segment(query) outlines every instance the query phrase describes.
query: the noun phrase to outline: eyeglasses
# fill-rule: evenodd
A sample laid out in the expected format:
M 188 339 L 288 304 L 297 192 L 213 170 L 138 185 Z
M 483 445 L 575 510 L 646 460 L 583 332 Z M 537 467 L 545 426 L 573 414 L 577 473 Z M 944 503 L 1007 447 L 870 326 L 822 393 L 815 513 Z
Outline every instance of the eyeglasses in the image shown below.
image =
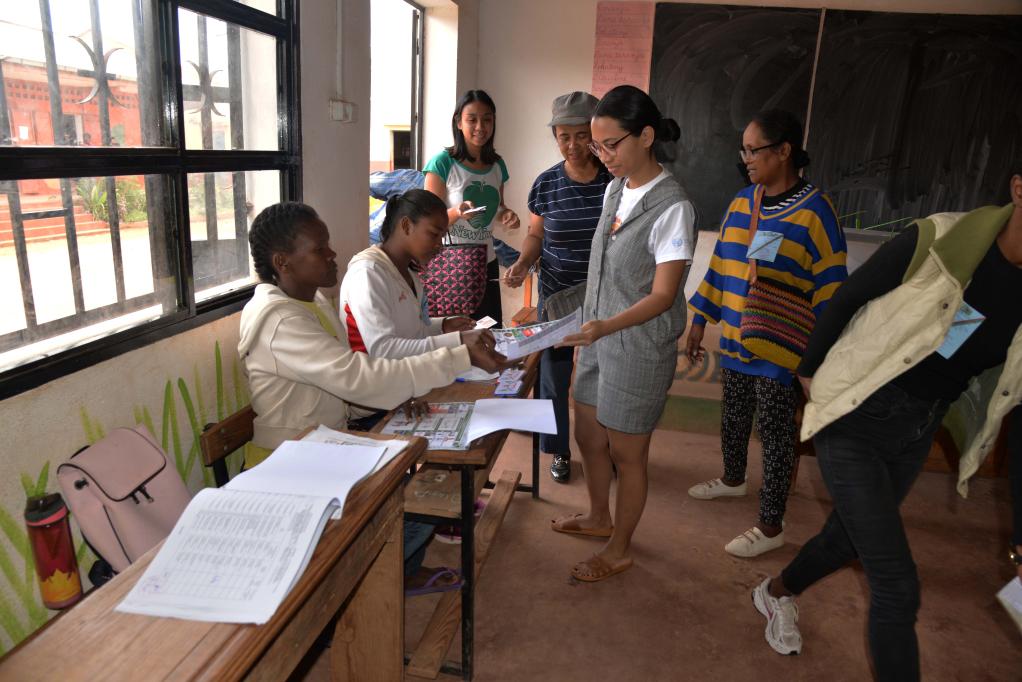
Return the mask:
M 630 132 L 619 138 L 611 142 L 604 144 L 594 141 L 591 142 L 587 145 L 589 150 L 595 155 L 599 156 L 603 153 L 609 154 L 613 154 L 616 148 L 623 140 L 632 135 Z
M 747 162 L 755 157 L 758 152 L 762 150 L 778 146 L 783 143 L 777 142 L 779 143 L 773 143 L 750 149 L 740 149 L 739 154 L 742 160 Z

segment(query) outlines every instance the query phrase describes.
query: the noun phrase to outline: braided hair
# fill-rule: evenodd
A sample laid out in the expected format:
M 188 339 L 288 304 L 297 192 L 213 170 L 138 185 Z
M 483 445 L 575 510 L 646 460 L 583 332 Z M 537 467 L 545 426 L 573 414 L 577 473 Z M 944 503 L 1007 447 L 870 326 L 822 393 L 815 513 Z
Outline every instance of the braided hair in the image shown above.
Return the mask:
M 438 196 L 426 190 L 420 189 L 410 189 L 402 194 L 392 196 L 387 200 L 385 218 L 380 230 L 381 241 L 385 242 L 390 238 L 396 226 L 402 218 L 408 217 L 413 223 L 429 215 L 442 214 L 446 217 L 447 206 Z
M 261 211 L 254 220 L 249 232 L 249 243 L 255 271 L 261 281 L 269 283 L 277 283 L 277 274 L 272 265 L 272 255 L 276 252 L 290 253 L 294 248 L 294 241 L 301 226 L 305 223 L 319 219 L 318 215 L 312 207 L 300 202 L 289 201 L 271 205 Z

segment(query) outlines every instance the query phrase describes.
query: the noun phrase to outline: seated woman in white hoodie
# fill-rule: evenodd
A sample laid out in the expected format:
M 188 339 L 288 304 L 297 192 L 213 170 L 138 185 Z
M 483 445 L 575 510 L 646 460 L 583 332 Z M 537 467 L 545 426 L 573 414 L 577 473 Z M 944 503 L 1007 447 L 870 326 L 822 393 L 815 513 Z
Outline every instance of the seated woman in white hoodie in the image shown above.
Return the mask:
M 346 324 L 349 343 L 353 350 L 360 350 L 374 357 L 399 358 L 457 346 L 473 334 L 474 321 L 467 317 L 431 318 L 427 314 L 422 282 L 417 274 L 441 249 L 448 230 L 446 206 L 440 198 L 427 190 L 413 189 L 387 200 L 385 219 L 380 230 L 381 243 L 356 254 L 349 264 L 340 289 L 340 307 Z
M 492 334 L 472 334 L 466 342 L 396 360 L 371 357 L 351 350 L 338 313 L 319 289 L 337 285 L 336 253 L 330 247 L 328 229 L 312 208 L 297 202 L 285 202 L 265 208 L 253 221 L 249 238 L 254 267 L 261 282 L 241 314 L 239 352 L 250 386 L 252 406 L 256 414 L 253 439 L 246 449 L 246 468 L 256 465 L 284 440 L 295 438 L 303 429 L 320 424 L 333 428 L 347 427 L 350 402 L 381 409 L 392 409 L 437 387 L 447 385 L 473 365 L 492 372 L 507 361 L 493 350 L 495 344 Z M 406 527 L 406 571 L 416 571 L 430 533 L 410 543 Z

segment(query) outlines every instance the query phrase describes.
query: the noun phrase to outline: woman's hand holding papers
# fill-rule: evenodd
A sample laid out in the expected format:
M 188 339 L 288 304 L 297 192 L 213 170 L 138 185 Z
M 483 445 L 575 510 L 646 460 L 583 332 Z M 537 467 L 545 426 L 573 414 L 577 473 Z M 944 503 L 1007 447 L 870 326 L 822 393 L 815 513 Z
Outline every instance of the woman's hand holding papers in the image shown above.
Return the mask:
M 579 333 L 566 336 L 563 341 L 562 346 L 587 346 L 591 345 L 611 331 L 608 327 L 606 320 L 591 320 L 583 324 Z

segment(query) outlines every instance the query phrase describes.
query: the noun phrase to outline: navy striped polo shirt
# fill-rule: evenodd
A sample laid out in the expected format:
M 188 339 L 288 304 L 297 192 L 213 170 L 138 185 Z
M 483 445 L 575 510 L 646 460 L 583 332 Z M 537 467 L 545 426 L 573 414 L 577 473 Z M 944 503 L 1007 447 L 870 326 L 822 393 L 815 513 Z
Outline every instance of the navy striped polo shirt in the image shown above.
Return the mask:
M 540 284 L 545 297 L 586 280 L 591 242 L 601 214 L 605 190 L 612 177 L 603 167 L 590 183 L 578 183 L 565 174 L 563 161 L 538 175 L 528 195 L 529 212 L 544 218 L 544 236 L 541 260 Z

